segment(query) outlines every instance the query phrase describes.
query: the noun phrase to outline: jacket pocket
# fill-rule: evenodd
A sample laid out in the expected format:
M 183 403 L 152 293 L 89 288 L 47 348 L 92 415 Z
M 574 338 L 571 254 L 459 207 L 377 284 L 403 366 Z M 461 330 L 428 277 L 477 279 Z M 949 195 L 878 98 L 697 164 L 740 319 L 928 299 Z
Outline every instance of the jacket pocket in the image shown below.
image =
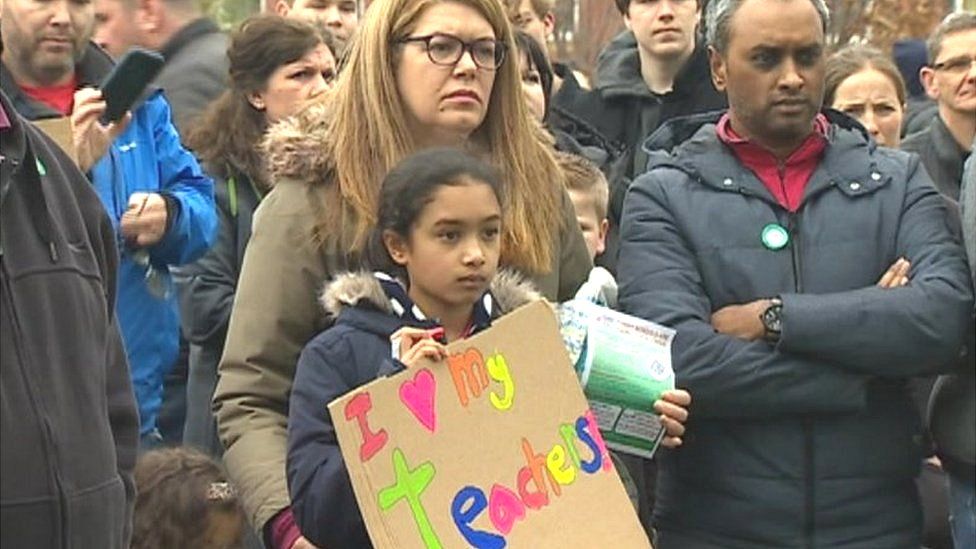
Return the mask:
M 67 499 L 67 532 L 71 547 L 96 547 L 110 549 L 124 549 L 127 545 L 126 534 L 129 530 L 129 516 L 124 485 L 118 476 L 105 483 L 81 490 L 69 495 Z
M 61 529 L 58 523 L 58 504 L 56 498 L 52 496 L 14 501 L 6 500 L 0 502 L 0 546 L 15 548 L 54 548 L 61 547 L 60 535 Z

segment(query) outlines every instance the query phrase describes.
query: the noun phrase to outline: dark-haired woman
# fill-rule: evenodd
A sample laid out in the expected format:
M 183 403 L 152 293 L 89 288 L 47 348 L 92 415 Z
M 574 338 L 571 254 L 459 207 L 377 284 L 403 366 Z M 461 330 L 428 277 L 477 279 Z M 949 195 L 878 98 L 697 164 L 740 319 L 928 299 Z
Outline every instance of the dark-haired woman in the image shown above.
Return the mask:
M 270 187 L 260 146 L 269 125 L 293 114 L 304 102 L 330 87 L 335 77 L 336 62 L 326 34 L 307 23 L 277 16 L 258 16 L 245 21 L 233 37 L 228 51 L 230 87 L 224 94 L 208 107 L 188 136 L 188 143 L 216 180 L 215 191 L 220 220 L 218 241 L 206 256 L 186 270 L 187 280 L 182 296 L 184 331 L 190 343 L 190 378 L 187 390 L 187 415 L 183 441 L 218 456 L 221 452 L 211 409 L 211 400 L 216 382 L 217 365 L 221 356 L 245 248 L 250 238 L 252 214 Z

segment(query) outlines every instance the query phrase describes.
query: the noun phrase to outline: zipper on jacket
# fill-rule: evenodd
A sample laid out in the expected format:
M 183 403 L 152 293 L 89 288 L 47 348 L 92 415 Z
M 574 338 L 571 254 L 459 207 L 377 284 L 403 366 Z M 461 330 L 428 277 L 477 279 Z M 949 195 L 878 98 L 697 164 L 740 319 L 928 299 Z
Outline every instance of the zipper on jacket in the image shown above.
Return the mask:
M 10 304 L 9 313 L 14 335 L 14 346 L 18 359 L 18 370 L 28 394 L 29 401 L 42 426 L 44 447 L 51 476 L 57 495 L 58 521 L 55 522 L 59 535 L 61 547 L 69 547 L 69 534 L 70 530 L 69 519 L 66 507 L 66 497 L 59 467 L 60 461 L 56 453 L 56 447 L 50 420 L 43 412 L 39 402 L 38 394 L 30 377 L 25 370 L 26 362 L 23 350 L 19 342 L 23 341 L 21 324 L 16 309 L 13 290 L 10 285 L 10 274 L 7 270 L 4 258 L 0 256 L 0 270 L 2 270 L 3 290 Z
M 801 422 L 803 427 L 804 443 L 804 536 L 808 549 L 814 549 L 815 516 L 814 447 L 812 421 L 808 418 L 803 418 Z M 798 227 L 798 213 L 790 209 L 790 201 L 785 180 L 786 174 L 786 167 L 784 162 L 779 162 L 777 166 L 780 186 L 788 213 L 787 229 L 789 236 L 791 259 L 795 293 L 803 293 L 803 282 L 799 247 L 800 243 Z
M 813 431 L 813 421 L 808 417 L 804 417 L 802 422 L 804 437 L 805 494 L 804 499 L 805 511 L 804 532 L 808 549 L 813 549 L 815 545 L 815 461 L 814 457 L 815 451 Z M 796 293 L 802 293 L 803 283 L 799 245 L 800 241 L 797 228 L 798 222 L 798 214 L 790 213 L 788 223 L 790 238 L 790 244 L 792 264 L 794 275 L 794 285 Z
M 804 438 L 804 477 L 805 489 L 804 504 L 805 508 L 804 519 L 804 536 L 806 540 L 806 546 L 811 549 L 815 546 L 815 470 L 813 430 L 813 423 L 811 419 L 803 417 L 802 422 Z M 796 212 L 789 212 L 788 223 L 788 233 L 790 237 L 790 247 L 795 293 L 803 293 L 803 280 L 800 247 L 801 241 L 798 228 L 800 214 Z
M 815 487 L 814 476 L 815 470 L 813 428 L 812 420 L 805 418 L 801 420 L 804 437 L 804 481 L 805 487 L 804 504 L 805 508 L 804 517 L 804 534 L 807 548 L 813 549 L 815 545 Z M 789 206 L 790 202 L 785 181 L 786 173 L 785 163 L 779 162 L 777 166 L 780 186 L 788 213 L 788 220 L 787 229 L 789 236 L 791 259 L 795 293 L 803 293 L 803 282 L 802 269 L 799 245 L 800 241 L 798 228 L 799 208 L 795 211 L 790 210 Z

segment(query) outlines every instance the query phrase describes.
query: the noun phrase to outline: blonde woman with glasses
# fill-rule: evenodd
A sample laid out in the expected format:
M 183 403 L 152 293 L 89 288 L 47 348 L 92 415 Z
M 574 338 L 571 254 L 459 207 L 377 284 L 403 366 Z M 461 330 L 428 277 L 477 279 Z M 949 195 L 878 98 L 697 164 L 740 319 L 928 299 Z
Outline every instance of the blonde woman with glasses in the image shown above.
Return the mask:
M 273 188 L 256 213 L 253 234 L 245 256 L 214 402 L 220 437 L 226 449 L 224 459 L 253 525 L 263 533 L 267 545 L 275 548 L 310 547 L 300 535 L 289 506 L 285 467 L 288 399 L 299 353 L 306 342 L 329 323 L 315 299 L 324 282 L 337 272 L 356 269 L 366 237 L 375 224 L 380 183 L 387 171 L 412 152 L 435 146 L 458 146 L 496 166 L 506 183 L 501 264 L 522 271 L 550 301 L 569 299 L 589 273 L 591 263 L 553 155 L 550 139 L 529 114 L 524 103 L 512 32 L 501 4 L 493 0 L 376 0 L 367 12 L 335 88 L 297 117 L 270 130 L 267 143 Z

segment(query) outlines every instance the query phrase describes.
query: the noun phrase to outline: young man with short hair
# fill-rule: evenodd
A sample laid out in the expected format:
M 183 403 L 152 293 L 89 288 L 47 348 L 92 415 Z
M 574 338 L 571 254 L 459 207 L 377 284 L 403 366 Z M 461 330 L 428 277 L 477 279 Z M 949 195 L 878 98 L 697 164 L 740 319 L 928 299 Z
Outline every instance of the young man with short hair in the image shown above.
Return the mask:
M 628 29 L 613 39 L 599 56 L 595 88 L 565 105 L 565 109 L 580 118 L 612 142 L 618 144 L 621 150 L 608 176 L 610 184 L 609 227 L 606 251 L 599 263 L 615 273 L 618 252 L 620 218 L 626 193 L 631 181 L 646 170 L 648 155 L 643 146 L 646 139 L 665 122 L 676 117 L 724 108 L 726 104 L 725 96 L 714 88 L 710 78 L 706 51 L 698 42 L 697 31 L 701 10 L 699 0 L 615 0 Z
M 595 88 L 581 101 L 567 108 L 593 125 L 606 137 L 628 148 L 630 161 L 624 173 L 630 180 L 645 171 L 647 156 L 642 147 L 642 142 L 663 123 L 675 117 L 724 108 L 726 104 L 724 96 L 714 88 L 709 75 L 707 55 L 696 36 L 701 7 L 697 0 L 615 0 L 628 30 L 615 38 L 599 56 Z

